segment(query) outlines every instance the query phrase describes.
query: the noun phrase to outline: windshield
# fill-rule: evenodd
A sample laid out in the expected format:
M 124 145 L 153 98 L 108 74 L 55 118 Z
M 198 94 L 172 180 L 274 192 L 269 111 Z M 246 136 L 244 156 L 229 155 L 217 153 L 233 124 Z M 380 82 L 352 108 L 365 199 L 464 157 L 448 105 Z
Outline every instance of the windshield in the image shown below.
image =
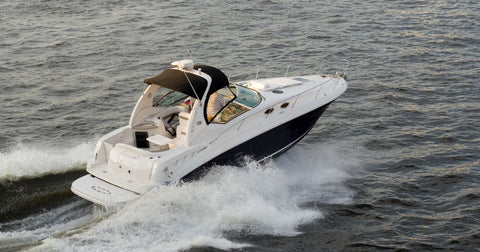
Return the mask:
M 210 122 L 227 106 L 236 98 L 235 94 L 232 89 L 229 88 L 229 87 L 225 87 L 218 90 L 212 94 L 210 96 L 208 99 L 206 109 L 206 117 L 208 122 Z
M 236 95 L 237 95 L 236 101 L 248 107 L 252 108 L 259 104 L 261 100 L 260 96 L 257 92 L 247 88 L 240 86 L 235 86 L 237 91 Z
M 212 105 L 209 111 L 209 107 L 207 104 L 207 118 L 209 122 L 215 123 L 219 123 L 223 124 L 228 122 L 259 104 L 261 100 L 261 96 L 256 92 L 247 88 L 235 85 L 231 85 L 222 89 L 211 95 L 209 101 L 209 105 Z M 213 105 L 218 105 L 214 109 Z M 217 100 L 216 104 L 212 101 Z
M 175 91 L 171 90 L 167 93 L 161 92 L 157 93 L 157 94 L 153 101 L 153 106 L 173 106 L 178 105 L 183 103 L 184 101 L 188 96 L 188 95 Z

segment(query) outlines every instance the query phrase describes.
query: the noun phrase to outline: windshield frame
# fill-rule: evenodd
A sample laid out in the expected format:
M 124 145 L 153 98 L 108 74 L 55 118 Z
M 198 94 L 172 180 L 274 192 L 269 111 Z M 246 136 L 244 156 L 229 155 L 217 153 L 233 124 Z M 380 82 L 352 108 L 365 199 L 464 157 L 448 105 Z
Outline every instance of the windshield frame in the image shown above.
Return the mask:
M 246 107 L 251 109 L 257 106 L 261 103 L 263 97 L 261 96 L 259 92 L 253 89 L 240 85 L 234 84 L 234 85 L 237 90 L 237 94 L 236 92 L 237 98 L 239 98 L 242 96 L 238 95 L 239 91 L 239 88 L 242 89 L 249 91 L 256 95 L 257 98 L 258 96 L 258 100 L 253 106 L 249 106 L 249 105 L 237 100 L 236 102 Z
M 233 96 L 233 98 L 229 99 L 222 108 L 220 108 L 209 120 L 208 116 L 207 109 L 210 98 L 213 94 L 209 96 L 205 103 L 204 110 L 204 118 L 207 123 L 208 124 L 213 123 L 213 122 L 217 116 L 237 98 L 237 96 L 236 94 L 232 89 L 230 85 L 228 85 L 223 88 L 218 90 L 215 92 L 213 93 L 216 93 L 220 91 L 225 88 L 227 88 Z

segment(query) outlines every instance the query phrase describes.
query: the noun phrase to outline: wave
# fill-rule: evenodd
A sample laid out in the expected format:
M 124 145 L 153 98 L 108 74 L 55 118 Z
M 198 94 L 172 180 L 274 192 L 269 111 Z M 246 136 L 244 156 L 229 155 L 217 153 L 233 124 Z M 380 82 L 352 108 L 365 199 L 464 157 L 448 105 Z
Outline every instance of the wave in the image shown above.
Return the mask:
M 48 174 L 52 174 L 64 172 L 74 169 L 80 169 L 81 165 L 85 163 L 91 156 L 95 146 L 92 141 L 85 141 L 87 142 L 74 143 L 70 146 L 64 147 L 47 147 L 40 145 L 33 145 L 27 146 L 23 144 L 19 144 L 8 151 L 0 153 L 0 181 L 15 181 L 27 177 L 40 177 Z
M 92 212 L 90 208 L 85 207 L 85 201 L 81 200 L 77 200 L 77 201 L 69 203 L 46 212 L 30 216 L 21 220 L 17 220 L 0 224 L 0 251 L 16 251 L 23 250 L 29 247 L 37 245 L 40 241 L 49 237 L 68 232 L 71 229 L 77 228 L 103 215 L 98 212 Z M 17 231 L 3 231 L 6 230 L 12 230 L 12 229 Z
M 247 162 L 241 166 L 216 166 L 203 178 L 197 181 L 176 186 L 160 187 L 151 191 L 138 200 L 114 210 L 114 213 L 98 221 L 92 222 L 78 231 L 71 231 L 69 235 L 45 238 L 40 245 L 32 249 L 36 251 L 61 251 L 65 250 L 88 251 L 92 250 L 101 251 L 129 250 L 140 251 L 180 251 L 196 247 L 213 247 L 224 250 L 247 247 L 255 245 L 237 241 L 246 235 L 251 236 L 261 235 L 292 236 L 300 234 L 299 227 L 324 217 L 325 213 L 315 206 L 307 207 L 309 202 L 317 202 L 339 204 L 349 204 L 355 193 L 345 187 L 344 181 L 353 178 L 350 171 L 355 165 L 351 162 L 341 158 L 327 146 L 320 148 L 295 147 L 281 158 L 262 164 Z

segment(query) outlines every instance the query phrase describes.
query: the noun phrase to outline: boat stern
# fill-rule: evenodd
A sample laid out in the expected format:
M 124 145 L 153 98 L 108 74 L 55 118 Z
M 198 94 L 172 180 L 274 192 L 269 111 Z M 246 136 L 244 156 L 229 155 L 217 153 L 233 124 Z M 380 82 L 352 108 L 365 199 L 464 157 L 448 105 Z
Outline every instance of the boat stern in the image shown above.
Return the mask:
M 104 181 L 90 174 L 88 174 L 78 179 L 73 182 L 71 188 L 72 192 L 81 197 L 98 204 L 105 206 L 110 206 L 115 205 L 137 199 L 142 195 L 119 187 Z

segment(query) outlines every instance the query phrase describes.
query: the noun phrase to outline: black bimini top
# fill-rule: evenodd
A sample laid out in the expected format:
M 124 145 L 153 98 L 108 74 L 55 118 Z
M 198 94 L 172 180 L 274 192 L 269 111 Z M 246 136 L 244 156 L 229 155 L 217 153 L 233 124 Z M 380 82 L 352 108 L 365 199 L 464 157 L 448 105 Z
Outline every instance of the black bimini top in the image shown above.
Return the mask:
M 192 97 L 196 97 L 195 93 L 201 98 L 205 94 L 207 87 L 207 80 L 197 75 L 177 69 L 166 69 L 160 74 L 154 77 L 144 80 L 145 83 L 150 85 L 154 84 L 186 94 Z M 208 96 L 213 93 L 229 84 L 228 79 L 224 73 L 217 68 L 205 65 L 195 65 L 193 68 L 198 70 L 200 67 L 202 72 L 207 74 L 212 78 L 212 82 L 207 94 Z M 195 91 L 191 90 L 193 85 Z

